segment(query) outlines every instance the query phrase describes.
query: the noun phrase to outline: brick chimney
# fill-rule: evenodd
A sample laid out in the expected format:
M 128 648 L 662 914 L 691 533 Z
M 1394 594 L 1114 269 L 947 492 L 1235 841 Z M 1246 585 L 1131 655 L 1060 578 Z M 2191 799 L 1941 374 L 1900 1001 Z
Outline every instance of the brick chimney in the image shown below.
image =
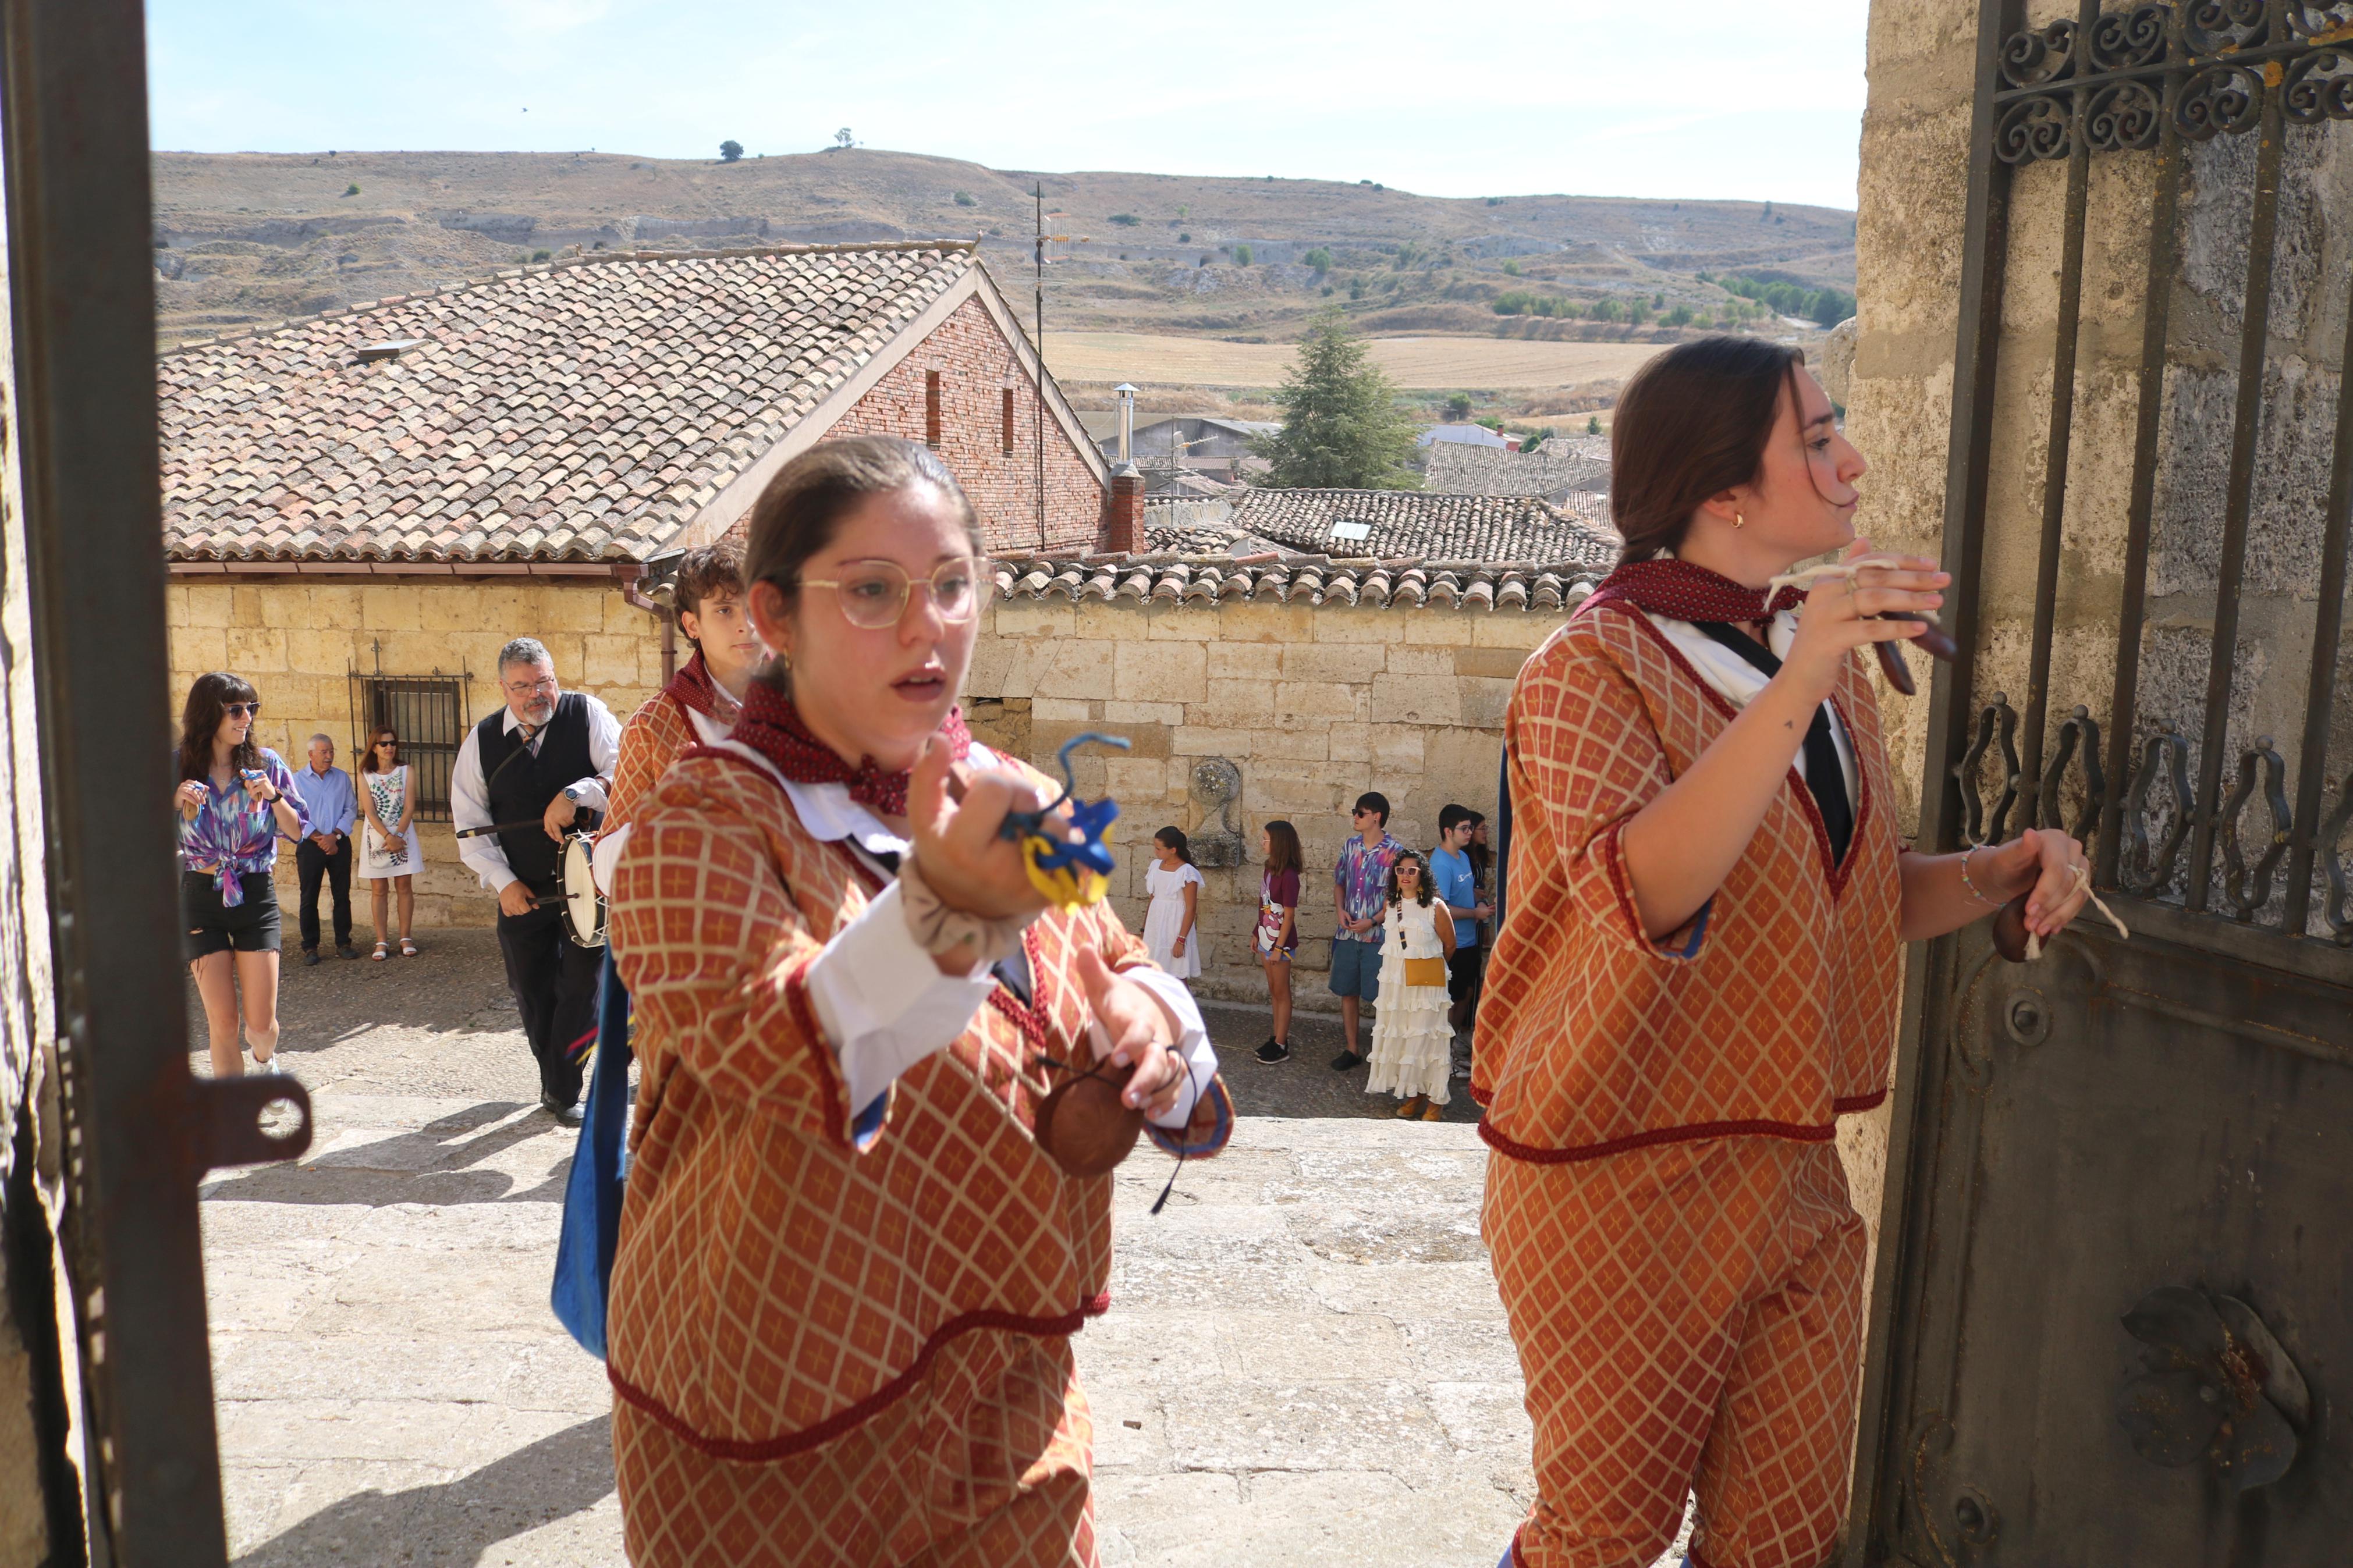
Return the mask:
M 1144 474 L 1131 462 L 1123 465 L 1113 473 L 1107 503 L 1102 549 L 1110 552 L 1132 553 L 1142 551 L 1145 546 L 1142 510 L 1145 482 Z

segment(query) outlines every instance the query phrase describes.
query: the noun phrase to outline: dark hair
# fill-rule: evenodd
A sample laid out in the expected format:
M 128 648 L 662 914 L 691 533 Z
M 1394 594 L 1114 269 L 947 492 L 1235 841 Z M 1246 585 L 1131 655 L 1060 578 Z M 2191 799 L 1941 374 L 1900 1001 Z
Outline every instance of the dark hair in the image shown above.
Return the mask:
M 1800 407 L 1797 379 L 1804 352 L 1744 336 L 1715 335 L 1678 344 L 1642 365 L 1619 397 L 1611 434 L 1610 515 L 1622 542 L 1619 564 L 1640 562 L 1682 545 L 1694 514 L 1709 498 L 1757 479 L 1785 389 L 1793 408 Z
M 896 437 L 858 436 L 818 444 L 785 463 L 765 488 L 750 513 L 742 577 L 746 592 L 760 582 L 771 583 L 782 592 L 788 606 L 797 605 L 799 575 L 807 562 L 831 543 L 848 514 L 868 498 L 921 485 L 935 487 L 952 503 L 975 557 L 984 554 L 976 510 L 955 478 L 931 448 Z M 759 679 L 781 684 L 781 666 L 772 659 Z
M 380 725 L 368 731 L 367 743 L 363 749 L 360 770 L 363 774 L 379 772 L 375 764 L 375 748 L 377 741 L 383 736 L 389 735 L 393 737 L 395 754 L 393 766 L 397 767 L 403 764 L 398 734 L 395 726 Z
M 699 615 L 704 599 L 720 592 L 742 595 L 745 541 L 730 534 L 711 544 L 690 550 L 681 557 L 672 580 L 672 606 L 681 632 L 684 636 L 684 615 Z M 700 644 L 690 635 L 688 641 Z
M 1478 814 L 1467 807 L 1457 804 L 1449 804 L 1441 809 L 1437 823 L 1441 837 L 1456 826 L 1467 823 L 1475 823 L 1479 819 Z
M 1188 838 L 1182 830 L 1173 826 L 1165 826 L 1154 835 L 1154 842 L 1170 848 L 1181 863 L 1187 865 L 1195 864 L 1189 851 Z
M 201 675 L 192 683 L 184 707 L 177 756 L 181 780 L 210 780 L 213 742 L 225 717 L 224 707 L 230 702 L 258 702 L 258 693 L 251 684 L 232 673 L 210 672 Z M 261 752 L 248 728 L 246 741 L 231 752 L 231 768 L 242 772 L 262 767 Z
M 1428 864 L 1419 852 L 1409 849 L 1399 853 L 1390 863 L 1387 882 L 1388 902 L 1393 906 L 1402 903 L 1402 892 L 1397 875 L 1398 867 L 1410 860 L 1418 869 L 1417 902 L 1423 907 L 1430 906 L 1434 898 L 1434 886 Z
M 1268 838 L 1269 851 L 1264 868 L 1270 873 L 1298 872 L 1303 868 L 1303 857 L 1300 840 L 1294 826 L 1285 819 L 1272 819 L 1264 824 L 1263 829 Z
M 1358 797 L 1355 804 L 1355 811 L 1371 810 L 1378 814 L 1385 831 L 1390 814 L 1390 804 L 1385 795 L 1377 792 L 1367 792 Z

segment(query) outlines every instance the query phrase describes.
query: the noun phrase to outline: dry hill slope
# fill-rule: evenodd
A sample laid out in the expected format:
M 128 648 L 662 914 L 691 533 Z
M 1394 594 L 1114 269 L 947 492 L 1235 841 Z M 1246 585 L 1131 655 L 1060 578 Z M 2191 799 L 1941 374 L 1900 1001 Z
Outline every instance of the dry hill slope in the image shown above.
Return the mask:
M 545 252 L 980 236 L 991 270 L 1028 309 L 1033 184 L 1042 184 L 1055 244 L 1046 279 L 1049 329 L 1285 341 L 1315 306 L 1338 301 L 1368 331 L 1552 337 L 1624 336 L 1565 320 L 1496 314 L 1499 294 L 1689 304 L 1704 318 L 1727 301 L 1698 271 L 1743 272 L 1852 289 L 1853 215 L 1835 209 L 1543 195 L 1449 200 L 1332 182 L 991 170 L 962 161 L 858 149 L 721 163 L 594 154 L 329 152 L 315 155 L 155 153 L 153 166 L 160 339 L 166 343 L 482 275 Z

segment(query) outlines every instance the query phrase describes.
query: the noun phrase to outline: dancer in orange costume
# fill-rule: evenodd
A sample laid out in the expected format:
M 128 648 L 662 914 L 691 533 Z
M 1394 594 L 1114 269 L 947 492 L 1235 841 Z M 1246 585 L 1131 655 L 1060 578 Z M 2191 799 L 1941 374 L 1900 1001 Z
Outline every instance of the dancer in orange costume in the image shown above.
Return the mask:
M 1836 1116 L 1879 1103 L 1896 1013 L 1898 942 L 1948 932 L 2031 889 L 2030 929 L 2055 932 L 2082 907 L 2080 846 L 2050 829 L 1967 855 L 1921 856 L 1899 846 L 1873 690 L 1859 653 L 1923 629 L 1883 614 L 1934 614 L 1948 579 L 1929 560 L 1885 558 L 1804 595 L 1769 584 L 1799 561 L 1852 545 L 1862 463 L 1796 352 L 1744 338 L 1681 344 L 1646 365 L 1621 397 L 1613 434 L 1612 513 L 1625 542 L 1619 567 L 1522 668 L 1506 719 L 1511 904 L 1491 962 L 1473 1062 L 1490 1159 L 1483 1228 L 1526 1381 L 1539 1496 L 1504 1559 L 1524 1568 L 1648 1568 L 1675 1538 L 1687 1491 L 1697 1495 L 1694 1568 L 1818 1568 L 1834 1551 L 1847 1503 L 1864 1245 L 1832 1142 Z
M 981 577 L 972 510 L 936 457 L 902 440 L 867 437 L 819 446 L 785 466 L 755 507 L 744 571 L 751 612 L 779 663 L 754 682 L 732 736 L 687 752 L 640 805 L 611 896 L 614 962 L 634 997 L 643 1077 L 607 1324 L 616 1458 L 628 1554 L 636 1564 L 1093 1564 L 1090 1428 L 1067 1338 L 1108 1304 L 1112 1180 L 1067 1174 L 1034 1134 L 1048 1087 L 1093 1060 L 1133 1069 L 1123 1094 L 1161 1148 L 1198 1157 L 1222 1147 L 1232 1116 L 1196 1007 L 1103 905 L 1047 912 L 1001 823 L 1051 794 L 1043 777 L 972 744 L 952 703 L 971 652 Z

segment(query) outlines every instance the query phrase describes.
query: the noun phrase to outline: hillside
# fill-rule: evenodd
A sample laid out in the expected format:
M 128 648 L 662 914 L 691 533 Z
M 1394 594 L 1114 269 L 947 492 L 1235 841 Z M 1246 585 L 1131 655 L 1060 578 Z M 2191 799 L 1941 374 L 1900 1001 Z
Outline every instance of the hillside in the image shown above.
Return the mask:
M 1852 290 L 1853 215 L 1829 208 L 1535 195 L 1447 200 L 1341 183 L 1104 173 L 1038 174 L 898 153 L 859 149 L 723 163 L 593 154 L 332 152 L 312 155 L 154 153 L 159 338 L 164 344 L 473 277 L 547 253 L 980 235 L 989 268 L 1029 316 L 1033 184 L 1043 184 L 1051 234 L 1045 302 L 1050 331 L 1286 342 L 1313 308 L 1336 301 L 1368 332 L 1624 340 L 1637 329 L 1585 316 L 1599 301 L 1663 312 L 1683 304 L 1707 322 L 1736 302 L 1696 273 L 1738 273 Z

